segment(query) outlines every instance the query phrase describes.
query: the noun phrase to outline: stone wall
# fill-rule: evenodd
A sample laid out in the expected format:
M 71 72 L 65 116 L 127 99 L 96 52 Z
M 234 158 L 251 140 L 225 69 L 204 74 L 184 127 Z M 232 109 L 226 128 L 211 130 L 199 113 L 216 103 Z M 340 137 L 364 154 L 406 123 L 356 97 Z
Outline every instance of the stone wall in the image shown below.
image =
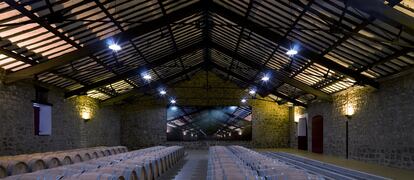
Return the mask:
M 289 135 L 290 131 L 288 106 L 280 106 L 266 98 L 254 99 L 248 100 L 248 105 L 252 106 L 252 115 L 253 119 L 252 126 L 252 141 L 244 141 L 240 142 L 230 141 L 210 141 L 188 142 L 167 142 L 166 137 L 166 112 L 167 103 L 165 98 L 155 97 L 145 97 L 138 100 L 132 104 L 122 107 L 121 124 L 122 144 L 134 149 L 150 146 L 159 145 L 171 145 L 176 144 L 183 145 L 189 148 L 206 148 L 210 145 L 238 144 L 250 147 L 289 147 Z M 203 71 L 191 77 L 190 81 L 182 82 L 168 88 L 168 94 L 175 96 L 179 105 L 212 106 L 239 105 L 241 97 L 246 96 L 247 92 L 244 91 L 231 82 L 223 80 L 211 73 L 208 74 L 208 84 L 207 81 L 207 74 Z
M 294 119 L 295 117 L 295 108 L 293 107 L 289 107 L 289 115 L 290 133 L 290 148 L 292 148 L 297 149 L 298 147 L 297 127 L 297 124 Z
M 66 100 L 63 97 L 63 92 L 56 90 L 49 91 L 48 98 L 48 102 L 53 104 L 52 111 L 52 136 L 34 136 L 34 122 L 32 102 L 35 98 L 35 93 L 34 86 L 28 83 L 21 83 L 10 85 L 5 85 L 0 82 L 0 155 L 11 155 L 25 153 L 39 152 L 60 150 L 101 145 L 120 145 L 120 139 L 119 130 L 120 132 L 119 114 L 110 108 L 100 108 L 90 122 L 84 122 L 80 117 L 75 98 Z
M 333 103 L 324 102 L 314 103 L 310 105 L 307 111 L 310 119 L 317 115 L 322 115 L 324 119 L 324 153 L 339 156 L 345 157 L 346 152 L 345 147 L 345 119 L 344 112 L 348 106 L 355 109 L 355 113 L 349 121 L 349 158 L 379 164 L 396 167 L 414 169 L 414 73 L 407 76 L 381 83 L 380 89 L 375 91 L 369 88 L 355 87 L 335 94 Z M 311 123 L 308 123 L 309 132 L 309 149 L 311 149 Z

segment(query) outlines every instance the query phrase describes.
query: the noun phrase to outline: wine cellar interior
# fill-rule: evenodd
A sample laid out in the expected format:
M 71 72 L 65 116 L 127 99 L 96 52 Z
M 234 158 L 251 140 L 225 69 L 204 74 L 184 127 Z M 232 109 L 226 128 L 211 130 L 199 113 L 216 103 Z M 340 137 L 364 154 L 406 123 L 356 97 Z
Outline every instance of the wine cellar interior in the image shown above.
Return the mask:
M 414 0 L 130 0 L 0 0 L 0 179 L 25 180 L 79 179 L 90 180 L 143 180 L 168 179 L 185 180 L 352 179 L 414 179 Z

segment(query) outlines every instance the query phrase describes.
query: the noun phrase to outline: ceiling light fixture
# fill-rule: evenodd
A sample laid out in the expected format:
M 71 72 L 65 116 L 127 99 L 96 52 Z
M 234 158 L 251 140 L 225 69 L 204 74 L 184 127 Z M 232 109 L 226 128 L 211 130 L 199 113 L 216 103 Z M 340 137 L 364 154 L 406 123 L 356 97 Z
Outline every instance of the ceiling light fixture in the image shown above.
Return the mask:
M 150 80 L 152 78 L 151 75 L 147 74 L 144 74 L 143 77 L 145 80 Z
M 246 103 L 248 101 L 244 98 L 242 99 L 241 100 L 242 103 Z
M 176 102 L 176 100 L 175 99 L 171 99 L 170 102 L 171 104 L 175 104 Z
M 263 81 L 267 81 L 271 78 L 267 75 L 264 75 L 261 79 Z
M 160 92 L 160 95 L 165 95 L 167 92 L 164 90 L 160 90 L 159 94 Z
M 298 51 L 294 49 L 291 49 L 287 51 L 286 54 L 290 56 L 293 56 L 297 54 L 298 52 Z
M 119 44 L 113 43 L 111 44 L 109 44 L 108 48 L 114 51 L 118 51 L 122 49 L 121 46 L 117 45 Z
M 252 88 L 249 92 L 250 95 L 252 95 L 256 94 L 256 91 L 253 89 Z

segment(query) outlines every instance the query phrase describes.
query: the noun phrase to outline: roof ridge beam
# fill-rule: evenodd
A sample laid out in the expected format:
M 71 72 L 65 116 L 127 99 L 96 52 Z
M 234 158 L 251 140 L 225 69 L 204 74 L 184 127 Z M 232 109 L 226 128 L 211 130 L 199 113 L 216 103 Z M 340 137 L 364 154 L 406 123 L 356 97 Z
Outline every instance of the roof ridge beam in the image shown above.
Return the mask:
M 216 3 L 211 3 L 211 7 L 212 11 L 229 20 L 243 27 L 245 27 L 259 35 L 281 45 L 283 47 L 290 47 L 291 44 L 295 44 L 294 42 L 288 39 L 285 39 L 280 35 L 274 32 L 269 29 L 265 28 L 261 25 L 251 21 L 252 20 L 243 20 L 243 17 L 236 13 L 232 11 L 227 9 Z M 333 61 L 329 59 L 324 57 L 320 58 L 318 53 L 312 51 L 301 45 L 301 56 L 309 59 L 315 63 L 317 63 L 335 71 L 353 79 L 355 79 L 358 83 L 363 84 L 369 85 L 375 88 L 379 88 L 379 83 L 374 80 L 363 75 L 353 70 L 340 65 Z
M 115 39 L 120 44 L 128 42 L 131 39 L 156 30 L 160 28 L 201 11 L 202 10 L 202 6 L 201 2 L 197 2 L 175 11 L 170 13 L 166 16 L 161 17 L 157 19 L 150 21 L 127 30 L 123 33 L 119 33 L 113 36 L 87 45 L 77 50 L 70 52 L 58 57 L 49 60 L 43 63 L 23 69 L 19 71 L 11 73 L 6 76 L 5 82 L 9 83 L 28 78 L 32 78 L 36 74 L 42 73 L 60 66 L 67 64 L 71 62 L 88 56 L 92 54 L 103 50 L 107 48 L 106 42 L 110 39 Z

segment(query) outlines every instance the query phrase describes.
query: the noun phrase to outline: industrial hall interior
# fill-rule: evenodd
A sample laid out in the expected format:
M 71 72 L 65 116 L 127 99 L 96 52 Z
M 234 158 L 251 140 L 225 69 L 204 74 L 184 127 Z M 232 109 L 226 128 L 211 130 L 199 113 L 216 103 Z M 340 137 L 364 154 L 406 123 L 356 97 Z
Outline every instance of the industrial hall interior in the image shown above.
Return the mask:
M 414 0 L 0 0 L 0 179 L 11 180 L 392 180 L 414 180 Z

